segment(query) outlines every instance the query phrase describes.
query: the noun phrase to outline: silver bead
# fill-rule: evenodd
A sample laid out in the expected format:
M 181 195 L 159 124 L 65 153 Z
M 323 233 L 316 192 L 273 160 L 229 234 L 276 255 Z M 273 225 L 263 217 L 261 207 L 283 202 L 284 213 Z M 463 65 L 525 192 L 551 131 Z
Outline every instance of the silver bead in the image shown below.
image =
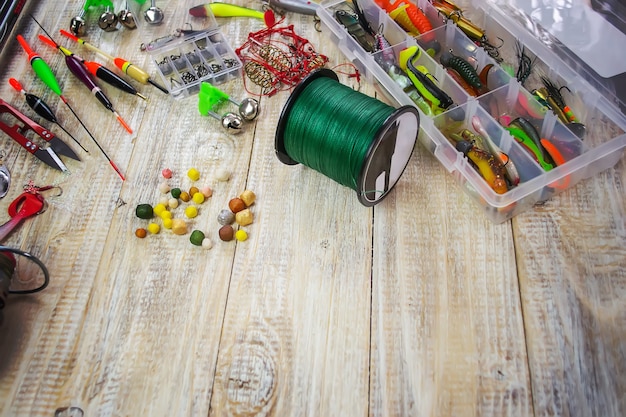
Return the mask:
M 112 12 L 108 9 L 99 17 L 98 24 L 101 29 L 107 32 L 111 32 L 117 30 L 118 18 L 116 14 Z
M 229 210 L 224 209 L 219 212 L 217 219 L 219 224 L 224 225 L 228 225 L 234 223 L 235 219 L 235 214 L 233 213 Z
M 228 112 L 222 116 L 221 121 L 222 127 L 230 133 L 236 134 L 240 132 L 242 128 L 243 122 L 242 118 L 238 115 L 231 112 Z
M 76 36 L 81 37 L 85 35 L 86 28 L 85 27 L 86 23 L 85 19 L 81 16 L 75 16 L 75 17 L 71 19 L 70 26 L 70 32 L 74 34 Z
M 132 29 L 136 29 L 136 22 L 134 16 L 130 10 L 124 9 L 125 10 L 121 10 L 118 14 L 118 19 L 121 24 L 125 27 L 132 30 Z
M 257 100 L 252 98 L 244 98 L 239 105 L 239 113 L 243 119 L 247 121 L 251 121 L 255 119 L 258 115 L 259 111 L 259 104 Z

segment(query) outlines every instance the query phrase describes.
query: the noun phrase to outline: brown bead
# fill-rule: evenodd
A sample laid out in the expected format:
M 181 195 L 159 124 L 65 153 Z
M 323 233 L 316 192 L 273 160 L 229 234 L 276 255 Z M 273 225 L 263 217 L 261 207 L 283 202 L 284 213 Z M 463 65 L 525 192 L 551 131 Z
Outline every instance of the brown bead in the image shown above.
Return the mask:
M 182 201 L 187 202 L 189 202 L 190 198 L 190 196 L 188 192 L 182 191 L 179 197 Z
M 219 236 L 222 241 L 230 241 L 233 239 L 234 235 L 234 230 L 232 226 L 230 225 L 225 225 L 219 229 Z
M 247 207 L 250 207 L 254 202 L 256 198 L 256 196 L 254 192 L 250 190 L 244 190 L 239 197 L 244 202 Z
M 142 228 L 138 228 L 137 230 L 136 228 L 135 235 L 139 238 L 144 238 L 147 236 L 147 232 L 146 229 Z
M 246 207 L 244 201 L 239 198 L 234 198 L 230 200 L 228 205 L 230 209 L 233 213 L 237 213 L 245 209 Z
M 199 190 L 197 187 L 193 186 L 189 189 L 188 195 L 189 194 L 193 199 L 194 194 L 200 191 Z

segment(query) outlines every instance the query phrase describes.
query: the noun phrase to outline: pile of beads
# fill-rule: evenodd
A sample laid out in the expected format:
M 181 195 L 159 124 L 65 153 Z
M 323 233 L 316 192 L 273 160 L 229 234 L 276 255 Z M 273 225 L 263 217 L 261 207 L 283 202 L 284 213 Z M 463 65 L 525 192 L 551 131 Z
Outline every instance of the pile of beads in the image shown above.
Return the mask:
M 186 191 L 176 187 L 172 189 L 166 181 L 159 185 L 159 190 L 163 195 L 159 202 L 153 207 L 149 204 L 144 203 L 137 206 L 136 211 L 137 218 L 151 220 L 155 217 L 160 218 L 163 228 L 171 230 L 175 235 L 185 235 L 188 231 L 187 221 L 182 218 L 174 218 L 173 210 L 185 203 L 184 214 L 187 219 L 193 219 L 197 217 L 199 213 L 198 207 L 205 202 L 206 199 L 211 197 L 213 192 L 211 188 L 207 186 L 200 188 L 192 186 Z M 192 244 L 209 248 L 212 246 L 212 242 L 200 231 L 194 230 L 191 235 L 190 240 Z M 152 234 L 158 234 L 162 228 L 157 222 L 151 222 L 146 229 L 140 228 L 135 231 L 135 235 L 140 238 L 146 237 L 148 231 Z M 190 168 L 187 173 L 188 178 L 194 182 L 200 180 L 200 173 L 196 168 Z M 167 180 L 171 179 L 173 175 L 172 171 L 167 168 L 162 170 L 161 174 Z
M 183 204 L 187 203 L 183 213 L 188 220 L 196 218 L 199 214 L 198 207 L 214 194 L 212 189 L 207 186 L 200 188 L 192 186 L 186 191 L 177 187 L 173 188 L 166 182 L 159 184 L 159 191 L 164 195 L 154 207 L 145 203 L 137 205 L 136 216 L 142 219 L 151 220 L 156 217 L 161 219 L 162 227 L 177 235 L 184 235 L 188 233 L 188 225 L 186 220 L 182 218 L 175 218 L 173 212 Z M 228 204 L 228 209 L 221 210 L 218 216 L 218 223 L 222 225 L 218 232 L 219 238 L 223 241 L 230 241 L 235 240 L 242 242 L 248 239 L 248 233 L 242 227 L 252 224 L 254 220 L 254 216 L 250 208 L 254 203 L 257 197 L 252 190 L 245 190 L 237 197 L 231 199 Z M 213 246 L 213 242 L 201 230 L 192 230 L 189 241 L 194 245 L 209 249 Z M 157 222 L 151 222 L 147 228 L 138 228 L 134 234 L 139 238 L 144 238 L 149 234 L 158 234 L 162 228 Z M 217 181 L 228 181 L 230 177 L 230 171 L 220 170 L 215 173 Z M 194 182 L 200 180 L 200 173 L 196 168 L 190 168 L 187 173 L 188 178 Z M 172 171 L 166 168 L 162 170 L 161 175 L 167 180 L 171 179 L 173 175 Z M 236 222 L 238 226 L 237 231 L 233 226 Z
M 241 193 L 239 197 L 232 198 L 228 203 L 229 209 L 225 209 L 221 210 L 217 217 L 218 223 L 222 225 L 219 231 L 219 236 L 222 241 L 230 241 L 234 238 L 239 241 L 243 241 L 247 240 L 248 236 L 247 232 L 240 228 L 236 232 L 232 224 L 236 222 L 241 227 L 247 226 L 253 223 L 254 217 L 252 212 L 249 207 L 255 202 L 256 196 L 254 192 L 250 190 L 246 190 Z

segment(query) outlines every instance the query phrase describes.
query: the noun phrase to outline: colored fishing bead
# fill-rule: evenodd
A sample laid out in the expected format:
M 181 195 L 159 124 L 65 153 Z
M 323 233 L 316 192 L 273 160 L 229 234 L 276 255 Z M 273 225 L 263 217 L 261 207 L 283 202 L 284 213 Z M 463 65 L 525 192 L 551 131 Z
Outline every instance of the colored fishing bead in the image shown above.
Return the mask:
M 170 198 L 168 201 L 168 206 L 173 209 L 177 208 L 179 204 L 179 200 L 175 198 Z
M 164 182 L 159 185 L 159 191 L 163 194 L 167 194 L 169 191 L 170 193 L 170 185 L 165 182 Z
M 217 218 L 218 222 L 222 225 L 226 225 L 231 224 L 235 221 L 235 214 L 229 210 L 224 209 L 220 211 Z
M 179 196 L 180 199 L 185 202 L 189 202 L 190 200 L 190 196 L 186 191 L 182 191 Z
M 235 219 L 237 223 L 241 226 L 246 226 L 252 223 L 254 218 L 252 213 L 249 209 L 245 209 L 235 214 Z
M 213 247 L 213 243 L 211 239 L 205 237 L 202 242 L 202 246 L 203 248 L 208 250 L 212 248 Z
M 254 192 L 250 190 L 244 190 L 239 197 L 244 203 L 246 207 L 247 207 L 251 206 L 254 202 L 256 198 L 256 196 Z
M 198 213 L 198 211 L 196 207 L 194 206 L 188 206 L 185 210 L 185 215 L 189 218 L 193 218 L 197 217 Z
M 147 232 L 146 229 L 142 228 L 137 228 L 135 232 L 136 237 L 140 238 L 144 238 L 147 236 Z
M 219 229 L 219 236 L 222 241 L 230 241 L 233 239 L 234 235 L 234 230 L 232 226 L 230 225 L 225 225 Z
M 204 239 L 205 239 L 205 235 L 202 231 L 198 230 L 193 230 L 190 236 L 190 241 L 193 245 L 197 246 L 201 246 Z
M 150 223 L 148 226 L 148 231 L 152 234 L 158 234 L 160 231 L 160 227 L 158 224 L 154 223 Z
M 160 214 L 159 216 L 163 219 L 170 219 L 172 218 L 172 214 L 171 212 L 167 210 L 163 210 Z
M 167 229 L 171 229 L 173 225 L 173 221 L 171 218 L 167 218 L 162 220 L 163 224 L 163 227 Z
M 160 217 L 162 212 L 168 209 L 167 208 L 164 204 L 158 203 L 160 204 L 155 205 L 154 209 L 153 210 L 154 214 Z
M 172 188 L 171 190 L 171 194 L 173 198 L 179 198 L 181 194 L 181 192 L 180 188 Z
M 242 199 L 238 198 L 234 198 L 229 201 L 228 205 L 230 209 L 233 213 L 237 213 L 245 209 L 246 205 Z
M 236 231 L 235 235 L 235 239 L 239 241 L 243 241 L 247 240 L 248 236 L 247 232 L 245 230 L 241 229 L 240 229 Z
M 203 197 L 208 198 L 212 196 L 213 191 L 210 187 L 206 186 L 199 191 L 205 196 Z
M 230 171 L 229 171 L 225 169 L 219 169 L 216 173 L 216 180 L 224 182 L 229 181 L 231 175 Z
M 194 168 L 192 168 L 188 170 L 187 174 L 188 176 L 192 181 L 196 181 L 200 178 L 200 174 L 198 170 Z
M 194 194 L 200 191 L 199 190 L 197 187 L 193 186 L 191 188 L 190 186 L 189 192 L 188 192 L 191 197 L 193 198 Z
M 171 229 L 174 234 L 179 235 L 183 235 L 187 233 L 187 223 L 182 219 L 173 219 L 172 223 L 172 227 Z
M 138 218 L 145 219 L 149 219 L 153 217 L 154 213 L 153 207 L 149 204 L 141 204 L 137 205 L 136 210 L 136 215 Z
M 197 192 L 192 196 L 192 200 L 197 204 L 201 204 L 204 202 L 205 198 L 203 194 L 199 192 Z
M 170 179 L 172 177 L 172 173 L 171 169 L 167 168 L 166 168 L 162 170 L 162 176 L 167 179 Z

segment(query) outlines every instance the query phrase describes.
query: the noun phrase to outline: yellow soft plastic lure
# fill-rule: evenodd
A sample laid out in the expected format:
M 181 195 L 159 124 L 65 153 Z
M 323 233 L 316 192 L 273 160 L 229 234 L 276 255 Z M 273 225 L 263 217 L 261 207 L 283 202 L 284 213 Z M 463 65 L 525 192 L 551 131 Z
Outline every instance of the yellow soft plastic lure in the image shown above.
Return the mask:
M 220 2 L 213 2 L 193 7 L 189 9 L 189 14 L 195 17 L 206 17 L 212 14 L 216 17 L 250 17 L 264 20 L 265 16 L 264 12 L 244 7 Z

